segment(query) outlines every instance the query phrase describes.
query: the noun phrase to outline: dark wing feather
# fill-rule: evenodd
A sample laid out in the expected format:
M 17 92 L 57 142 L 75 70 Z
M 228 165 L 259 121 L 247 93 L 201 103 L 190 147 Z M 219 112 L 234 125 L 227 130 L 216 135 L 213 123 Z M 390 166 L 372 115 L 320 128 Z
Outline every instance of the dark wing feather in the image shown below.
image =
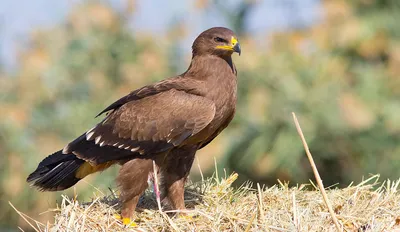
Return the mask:
M 167 91 L 172 89 L 181 90 L 194 95 L 204 96 L 204 82 L 196 80 L 181 77 L 177 76 L 163 80 L 157 83 L 151 85 L 145 86 L 132 92 L 116 101 L 99 113 L 96 117 L 101 115 L 106 112 L 117 109 L 123 105 L 131 101 L 134 101 L 163 92 Z
M 235 111 L 233 111 L 233 112 L 224 122 L 211 136 L 206 139 L 208 140 L 203 141 L 199 147 L 198 149 L 201 149 L 206 146 L 220 134 L 230 123 L 234 117 Z
M 68 153 L 72 152 L 80 158 L 95 163 L 101 163 L 113 160 L 123 159 L 137 155 L 146 155 L 158 153 L 166 151 L 181 144 L 190 137 L 196 134 L 206 127 L 213 120 L 215 113 L 215 106 L 213 102 L 203 97 L 172 89 L 168 91 L 163 92 L 134 101 L 127 102 L 112 112 L 100 123 L 80 137 L 71 143 L 64 149 L 63 153 Z

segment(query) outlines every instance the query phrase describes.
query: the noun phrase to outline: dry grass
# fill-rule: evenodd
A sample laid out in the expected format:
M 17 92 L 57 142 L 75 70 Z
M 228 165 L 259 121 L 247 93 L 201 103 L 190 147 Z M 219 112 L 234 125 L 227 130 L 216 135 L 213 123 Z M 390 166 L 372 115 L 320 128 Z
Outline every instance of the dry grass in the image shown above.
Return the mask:
M 231 187 L 231 183 L 237 178 L 237 173 L 222 179 L 212 178 L 188 186 L 185 197 L 186 203 L 191 212 L 192 217 L 180 217 L 164 209 L 159 213 L 155 195 L 150 191 L 146 192 L 140 202 L 141 211 L 137 212 L 136 226 L 127 228 L 114 216 L 120 211 L 116 193 L 104 194 L 98 191 L 91 202 L 84 203 L 64 197 L 60 207 L 51 211 L 56 211 L 55 222 L 44 224 L 27 217 L 18 211 L 38 231 L 200 231 L 336 231 L 335 226 L 324 203 L 320 193 L 312 183 L 289 188 L 287 184 L 281 184 L 267 188 L 263 188 L 258 185 L 253 188 L 249 183 L 237 188 Z M 400 230 L 400 195 L 397 191 L 400 181 L 386 181 L 378 186 L 378 176 L 374 176 L 359 184 L 342 189 L 335 189 L 327 190 L 327 194 L 340 224 L 344 231 L 391 231 Z
M 99 191 L 91 202 L 80 203 L 75 199 L 69 199 L 64 196 L 60 207 L 51 211 L 56 211 L 55 222 L 43 224 L 20 212 L 10 203 L 16 212 L 36 231 L 168 231 L 314 231 L 400 231 L 400 195 L 397 191 L 400 183 L 400 179 L 393 182 L 388 180 L 378 185 L 379 175 L 375 175 L 355 186 L 351 185 L 342 189 L 325 189 L 295 114 L 293 113 L 294 121 L 317 181 L 318 188 L 313 182 L 292 187 L 282 183 L 268 188 L 262 187 L 257 184 L 255 189 L 251 183 L 245 184 L 238 188 L 231 187 L 232 183 L 237 179 L 238 175 L 234 173 L 228 177 L 219 178 L 217 168 L 215 177 L 187 186 L 185 193 L 185 202 L 188 209 L 186 214 L 176 214 L 177 211 L 168 210 L 168 204 L 162 209 L 157 179 L 155 178 L 154 191 L 147 191 L 140 199 L 136 216 L 133 225 L 129 227 L 124 226 L 118 218 L 120 207 L 117 194 L 111 190 L 111 194 L 107 195 Z M 154 163 L 154 176 L 158 177 Z

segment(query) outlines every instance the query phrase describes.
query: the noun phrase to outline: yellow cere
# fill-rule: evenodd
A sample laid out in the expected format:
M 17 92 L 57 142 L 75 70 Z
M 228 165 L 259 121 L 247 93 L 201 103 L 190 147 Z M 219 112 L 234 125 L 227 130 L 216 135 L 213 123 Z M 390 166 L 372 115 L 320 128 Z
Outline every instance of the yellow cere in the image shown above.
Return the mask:
M 238 42 L 238 40 L 234 37 L 232 35 L 231 42 L 233 48 Z
M 216 46 L 216 48 L 221 49 L 233 51 L 234 46 L 238 43 L 238 40 L 234 37 L 232 35 L 231 40 L 231 45 L 220 45 Z

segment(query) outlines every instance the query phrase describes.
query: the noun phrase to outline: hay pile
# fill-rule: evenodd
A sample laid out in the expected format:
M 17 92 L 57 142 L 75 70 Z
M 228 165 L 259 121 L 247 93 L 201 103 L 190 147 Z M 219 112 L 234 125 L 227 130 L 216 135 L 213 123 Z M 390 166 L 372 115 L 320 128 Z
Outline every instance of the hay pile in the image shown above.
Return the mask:
M 25 217 L 37 231 L 336 231 L 335 226 L 318 190 L 312 183 L 289 188 L 286 183 L 264 189 L 258 185 L 252 186 L 248 183 L 237 189 L 231 187 L 232 182 L 237 178 L 237 173 L 221 180 L 217 178 L 212 178 L 188 186 L 185 197 L 186 204 L 191 211 L 191 217 L 175 215 L 166 209 L 160 212 L 155 198 L 151 191 L 146 192 L 139 204 L 140 209 L 135 220 L 136 225 L 126 228 L 116 217 L 119 211 L 117 196 L 113 193 L 106 196 L 98 192 L 91 202 L 84 203 L 64 197 L 61 206 L 56 209 L 55 222 L 46 225 Z M 342 189 L 335 189 L 327 190 L 328 197 L 333 207 L 343 231 L 400 231 L 400 195 L 397 191 L 400 180 L 394 182 L 386 181 L 378 186 L 378 176 L 374 176 L 359 184 Z M 310 187 L 315 190 L 305 190 Z

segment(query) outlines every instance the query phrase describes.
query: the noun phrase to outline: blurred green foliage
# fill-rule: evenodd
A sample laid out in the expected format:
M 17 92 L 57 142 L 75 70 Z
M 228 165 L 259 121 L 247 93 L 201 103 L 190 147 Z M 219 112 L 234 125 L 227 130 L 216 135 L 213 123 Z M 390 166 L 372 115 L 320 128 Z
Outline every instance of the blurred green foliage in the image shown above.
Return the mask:
M 237 114 L 231 126 L 215 141 L 199 153 L 199 158 L 203 171 L 213 172 L 213 157 L 219 157 L 218 166 L 239 172 L 241 180 L 251 180 L 273 185 L 277 178 L 293 182 L 306 182 L 313 176 L 291 117 L 291 112 L 296 112 L 322 177 L 326 185 L 337 183 L 346 185 L 371 173 L 379 173 L 385 178 L 398 178 L 400 174 L 400 30 L 396 23 L 400 21 L 400 3 L 395 0 L 374 1 L 370 0 L 331 0 L 322 2 L 323 19 L 312 27 L 270 34 L 261 41 L 246 35 L 243 21 L 250 7 L 256 7 L 257 1 L 248 1 L 237 9 L 222 12 L 232 23 L 232 27 L 241 34 L 241 43 L 244 51 L 241 57 L 233 57 L 239 72 L 239 97 Z M 177 51 L 177 39 L 185 34 L 184 26 L 173 27 L 168 33 L 157 38 L 147 35 L 130 33 L 126 19 L 131 10 L 121 13 L 104 4 L 91 2 L 79 6 L 71 12 L 64 23 L 52 29 L 32 31 L 29 47 L 20 53 L 18 73 L 12 75 L 0 72 L 0 199 L 0 228 L 5 225 L 24 224 L 18 216 L 8 205 L 9 200 L 20 210 L 43 221 L 51 220 L 52 214 L 37 215 L 49 208 L 53 208 L 59 194 L 38 192 L 29 188 L 25 181 L 26 176 L 35 169 L 39 161 L 49 154 L 57 150 L 97 122 L 94 116 L 110 103 L 134 89 L 183 71 L 190 58 L 190 48 L 183 60 Z M 90 178 L 88 182 L 106 191 L 107 186 L 112 186 L 116 168 Z M 86 182 L 77 184 L 77 191 L 82 198 L 96 190 Z M 200 1 L 200 5 L 213 4 L 220 9 L 219 2 Z M 66 192 L 72 195 L 73 189 Z
M 242 180 L 250 179 L 269 184 L 274 183 L 277 178 L 294 182 L 304 182 L 313 176 L 292 120 L 291 113 L 296 111 L 324 182 L 328 185 L 339 183 L 341 187 L 372 173 L 380 173 L 383 178 L 397 178 L 400 174 L 400 122 L 398 118 L 400 111 L 400 29 L 396 23 L 400 18 L 400 3 L 396 1 L 363 1 L 350 2 L 342 1 L 323 1 L 324 21 L 310 28 L 275 34 L 270 37 L 268 47 L 262 52 L 253 52 L 244 60 L 238 59 L 240 82 L 240 98 L 238 114 L 236 118 L 236 127 L 229 129 L 237 131 L 232 138 L 233 142 L 220 166 L 228 167 L 241 173 Z M 244 44 L 244 51 L 262 46 L 258 44 Z

